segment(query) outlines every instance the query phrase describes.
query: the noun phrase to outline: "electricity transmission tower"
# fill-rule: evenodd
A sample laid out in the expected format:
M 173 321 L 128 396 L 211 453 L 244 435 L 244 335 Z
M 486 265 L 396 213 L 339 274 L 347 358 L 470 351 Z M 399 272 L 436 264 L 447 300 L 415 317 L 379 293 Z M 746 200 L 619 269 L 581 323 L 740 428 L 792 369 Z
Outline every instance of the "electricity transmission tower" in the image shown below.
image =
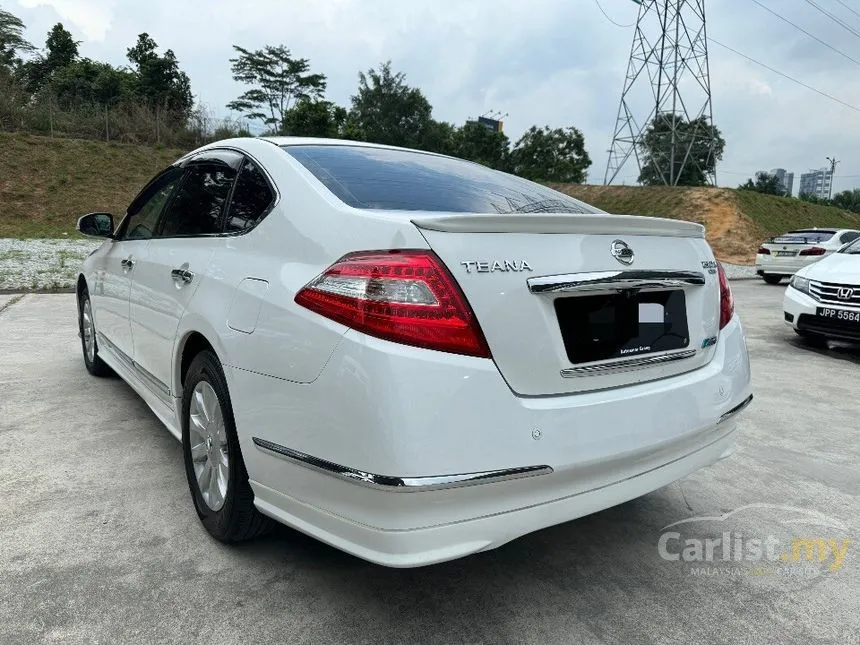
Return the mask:
M 604 180 L 605 184 L 612 184 L 632 155 L 640 173 L 645 165 L 649 174 L 667 185 L 676 185 L 692 175 L 702 177 L 708 183 L 716 185 L 715 159 L 717 143 L 713 126 L 713 119 L 705 12 L 705 0 L 632 0 L 640 5 L 629 61 Z

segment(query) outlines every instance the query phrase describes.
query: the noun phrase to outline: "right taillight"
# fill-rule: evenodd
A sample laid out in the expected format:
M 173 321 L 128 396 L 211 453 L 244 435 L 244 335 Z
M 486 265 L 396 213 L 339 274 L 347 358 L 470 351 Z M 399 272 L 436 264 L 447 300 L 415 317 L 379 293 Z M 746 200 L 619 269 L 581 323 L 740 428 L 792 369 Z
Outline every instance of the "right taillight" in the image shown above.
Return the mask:
M 722 329 L 729 323 L 734 313 L 734 306 L 733 297 L 729 283 L 722 264 L 718 262 L 718 268 L 720 307 L 720 321 L 719 328 Z
M 813 247 L 799 251 L 799 256 L 820 256 L 825 255 L 826 251 L 824 248 L 813 246 Z
M 489 358 L 490 351 L 476 318 L 454 278 L 434 253 L 428 250 L 393 250 L 350 253 L 339 260 L 298 292 L 295 298 L 297 303 L 321 315 L 369 335 L 399 343 L 447 352 Z
M 771 251 L 768 249 L 764 247 L 760 247 L 757 252 L 757 254 L 766 255 L 770 255 Z

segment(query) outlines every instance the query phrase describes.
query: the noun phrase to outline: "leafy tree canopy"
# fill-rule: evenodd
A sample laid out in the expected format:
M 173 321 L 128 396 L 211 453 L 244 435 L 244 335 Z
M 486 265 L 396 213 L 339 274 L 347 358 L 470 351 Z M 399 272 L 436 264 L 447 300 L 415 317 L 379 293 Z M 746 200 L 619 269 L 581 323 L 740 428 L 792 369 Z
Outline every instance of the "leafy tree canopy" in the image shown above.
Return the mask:
M 238 55 L 230 60 L 233 80 L 252 87 L 227 105 L 228 108 L 246 114 L 249 118 L 261 120 L 277 131 L 284 129 L 288 113 L 297 101 L 322 99 L 327 85 L 326 77 L 322 74 L 310 73 L 309 59 L 293 58 L 290 50 L 283 45 L 267 46 L 260 50 L 252 51 L 233 45 Z
M 489 167 L 500 170 L 508 170 L 510 154 L 509 150 L 510 144 L 508 137 L 502 132 L 495 131 L 475 121 L 470 121 L 456 130 L 453 135 L 453 155 L 477 162 Z
M 366 73 L 360 71 L 358 92 L 352 98 L 351 121 L 362 138 L 370 142 L 416 148 L 421 146 L 431 127 L 431 105 L 421 91 L 406 84 L 404 73 L 392 73 L 390 60 L 380 65 L 378 70 L 371 69 Z M 436 137 L 442 131 L 437 127 Z
M 340 137 L 347 118 L 347 110 L 329 101 L 306 98 L 301 98 L 292 108 L 288 110 L 283 120 L 282 130 L 285 135 L 331 138 Z
M 193 98 L 189 78 L 179 67 L 178 61 L 173 51 L 169 48 L 162 56 L 157 53 L 157 43 L 146 33 L 140 33 L 134 46 L 127 50 L 127 56 L 136 74 L 135 94 L 147 104 L 167 111 L 181 118 L 188 117 L 193 106 Z
M 36 48 L 23 37 L 25 25 L 18 17 L 0 8 L 0 68 L 12 69 L 21 64 L 20 55 L 34 52 Z
M 738 189 L 754 191 L 761 193 L 781 196 L 785 196 L 786 192 L 777 176 L 766 172 L 757 172 L 755 179 L 748 179 L 745 183 L 740 185 Z
M 639 146 L 641 169 L 638 181 L 646 185 L 665 185 L 702 186 L 707 183 L 708 175 L 715 171 L 717 161 L 722 159 L 725 143 L 718 128 L 710 125 L 703 116 L 686 122 L 681 115 L 661 114 L 656 116 L 647 129 Z M 673 124 L 675 141 L 673 158 Z
M 585 148 L 583 134 L 575 127 L 551 129 L 547 126 L 543 128 L 532 126 L 517 142 L 511 154 L 512 169 L 515 174 L 537 181 L 583 183 L 587 176 L 587 170 L 592 162 Z

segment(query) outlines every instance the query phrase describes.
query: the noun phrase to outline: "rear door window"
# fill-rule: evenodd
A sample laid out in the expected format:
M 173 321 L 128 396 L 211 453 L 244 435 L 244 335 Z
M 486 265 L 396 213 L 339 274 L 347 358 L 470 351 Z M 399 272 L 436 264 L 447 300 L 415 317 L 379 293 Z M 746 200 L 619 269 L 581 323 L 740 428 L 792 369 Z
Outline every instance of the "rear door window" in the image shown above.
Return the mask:
M 598 213 L 602 211 L 547 187 L 467 161 L 414 151 L 345 145 L 289 145 L 282 148 L 299 162 L 344 203 L 355 208 L 408 211 L 460 212 L 504 214 L 517 213 Z
M 227 216 L 225 226 L 225 232 L 241 232 L 254 227 L 267 214 L 275 199 L 275 194 L 262 171 L 255 162 L 247 160 L 240 171 Z

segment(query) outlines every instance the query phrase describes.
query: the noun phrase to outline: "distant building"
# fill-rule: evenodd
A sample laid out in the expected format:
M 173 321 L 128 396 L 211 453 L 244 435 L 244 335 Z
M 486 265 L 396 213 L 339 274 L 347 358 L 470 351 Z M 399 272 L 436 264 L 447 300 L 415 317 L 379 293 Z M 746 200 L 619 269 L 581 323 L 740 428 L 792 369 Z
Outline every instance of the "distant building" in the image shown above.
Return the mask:
M 831 187 L 833 176 L 830 170 L 820 169 L 822 170 L 811 170 L 807 173 L 801 173 L 799 192 L 800 195 L 812 195 L 824 199 L 830 196 Z
M 770 171 L 770 175 L 775 175 L 788 196 L 793 194 L 794 172 L 788 172 L 782 168 L 777 168 Z

